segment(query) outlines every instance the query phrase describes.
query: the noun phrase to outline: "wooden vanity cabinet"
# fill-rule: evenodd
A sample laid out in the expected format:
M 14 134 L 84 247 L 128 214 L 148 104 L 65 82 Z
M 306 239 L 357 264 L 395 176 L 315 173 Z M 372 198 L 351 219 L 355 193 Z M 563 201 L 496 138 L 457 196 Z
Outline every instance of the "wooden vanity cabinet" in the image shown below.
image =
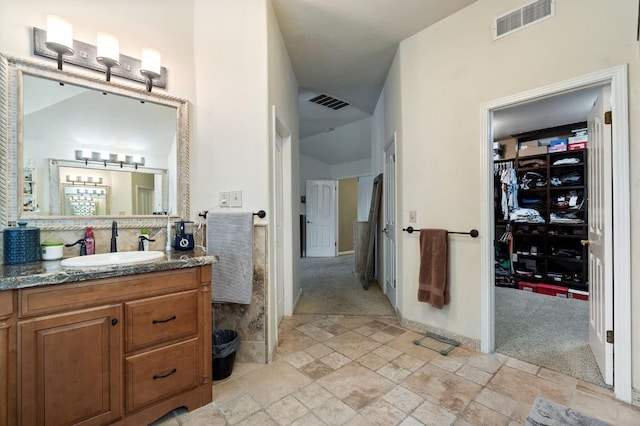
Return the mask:
M 122 345 L 121 306 L 114 305 L 82 311 L 78 311 L 20 322 L 19 326 L 20 344 L 21 425 L 40 425 L 47 424 L 64 425 L 77 424 L 98 425 L 107 424 L 119 418 L 122 414 L 121 405 L 122 371 L 121 367 Z
M 15 302 L 14 303 L 15 295 L 13 291 L 0 291 L 0 425 L 15 425 L 17 414 L 17 402 L 15 389 L 16 385 L 16 333 Z
M 112 424 L 135 425 L 148 424 L 176 408 L 184 406 L 190 411 L 212 401 L 211 365 L 211 265 L 67 284 L 46 286 L 15 290 L 17 309 L 17 425 L 97 425 Z

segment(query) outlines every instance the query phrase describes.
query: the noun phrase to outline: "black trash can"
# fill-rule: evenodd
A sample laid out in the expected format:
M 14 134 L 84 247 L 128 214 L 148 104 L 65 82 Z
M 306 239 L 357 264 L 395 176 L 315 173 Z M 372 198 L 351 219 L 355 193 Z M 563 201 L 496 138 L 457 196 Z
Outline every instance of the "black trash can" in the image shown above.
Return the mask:
M 222 380 L 230 376 L 232 372 L 236 355 L 240 342 L 238 335 L 234 330 L 218 330 L 213 332 L 212 339 L 212 380 Z

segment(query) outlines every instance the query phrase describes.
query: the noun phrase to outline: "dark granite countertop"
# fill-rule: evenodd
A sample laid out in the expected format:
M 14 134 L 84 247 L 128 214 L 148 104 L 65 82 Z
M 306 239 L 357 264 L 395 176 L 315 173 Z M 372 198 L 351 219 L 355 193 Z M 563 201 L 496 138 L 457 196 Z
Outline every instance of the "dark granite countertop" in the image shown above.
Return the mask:
M 15 265 L 0 265 L 0 291 L 56 284 L 82 281 L 103 278 L 185 268 L 217 263 L 219 257 L 208 254 L 201 250 L 197 249 L 193 251 L 167 251 L 165 258 L 152 261 L 145 263 L 76 269 L 77 268 L 65 268 L 60 265 L 60 260 L 41 261 Z

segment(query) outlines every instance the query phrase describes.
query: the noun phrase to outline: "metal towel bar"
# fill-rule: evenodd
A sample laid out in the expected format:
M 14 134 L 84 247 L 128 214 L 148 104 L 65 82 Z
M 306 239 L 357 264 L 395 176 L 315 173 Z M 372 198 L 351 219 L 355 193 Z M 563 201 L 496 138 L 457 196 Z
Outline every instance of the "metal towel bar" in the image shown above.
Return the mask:
M 253 213 L 254 216 L 259 216 L 257 217 L 262 218 L 266 217 L 266 213 L 264 210 L 260 210 L 257 212 Z M 206 219 L 207 213 L 208 215 L 208 210 L 205 210 L 205 211 L 197 213 L 199 214 L 197 215 L 203 218 Z
M 467 232 L 447 231 L 447 234 L 454 234 L 469 235 L 474 238 L 478 238 L 479 234 L 478 230 L 474 229 L 470 230 L 472 231 Z M 409 234 L 420 231 L 422 229 L 414 229 L 414 228 L 410 226 L 401 230 L 408 232 Z

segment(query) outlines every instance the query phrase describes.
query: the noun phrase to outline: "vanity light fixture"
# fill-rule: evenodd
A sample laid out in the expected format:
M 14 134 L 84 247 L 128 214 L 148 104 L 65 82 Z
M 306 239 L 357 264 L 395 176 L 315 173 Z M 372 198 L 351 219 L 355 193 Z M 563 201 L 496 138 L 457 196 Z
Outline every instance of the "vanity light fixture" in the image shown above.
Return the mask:
M 74 55 L 73 44 L 73 27 L 69 22 L 62 18 L 52 15 L 47 15 L 47 35 L 45 45 L 49 50 L 57 53 L 57 64 L 58 70 L 62 70 L 63 55 Z
M 101 163 L 106 167 L 109 165 L 119 165 L 122 169 L 124 165 L 133 166 L 137 169 L 145 165 L 145 157 L 138 155 L 132 155 L 114 154 L 103 152 L 97 152 L 86 149 L 76 150 L 75 155 L 76 160 L 80 160 L 85 162 L 86 166 L 89 161 Z
M 151 92 L 152 89 L 153 79 L 160 77 L 161 65 L 161 55 L 157 50 L 148 48 L 144 48 L 142 52 L 142 60 L 140 72 L 146 79 L 146 88 L 147 92 Z
M 69 22 L 61 18 L 50 15 L 47 19 L 47 30 L 33 27 L 33 54 L 57 60 L 59 70 L 62 70 L 62 62 L 103 73 L 106 66 L 106 78 L 109 82 L 112 75 L 145 84 L 147 91 L 151 92 L 151 86 L 166 88 L 167 74 L 166 68 L 160 65 L 160 55 L 158 51 L 152 51 L 151 56 L 153 62 L 143 64 L 142 60 L 125 55 L 119 53 L 119 42 L 116 38 L 105 33 L 98 33 L 97 46 L 73 39 L 73 28 Z
M 119 55 L 119 42 L 117 38 L 107 33 L 99 32 L 97 35 L 97 54 L 96 61 L 106 67 L 106 80 L 108 83 L 111 79 L 111 68 L 120 66 Z

